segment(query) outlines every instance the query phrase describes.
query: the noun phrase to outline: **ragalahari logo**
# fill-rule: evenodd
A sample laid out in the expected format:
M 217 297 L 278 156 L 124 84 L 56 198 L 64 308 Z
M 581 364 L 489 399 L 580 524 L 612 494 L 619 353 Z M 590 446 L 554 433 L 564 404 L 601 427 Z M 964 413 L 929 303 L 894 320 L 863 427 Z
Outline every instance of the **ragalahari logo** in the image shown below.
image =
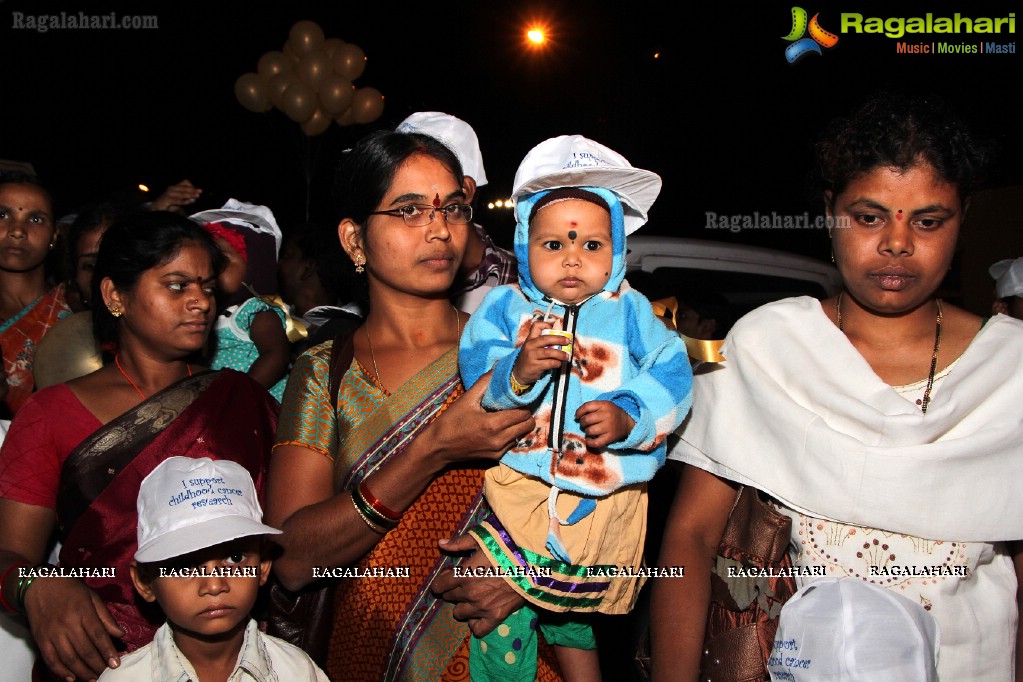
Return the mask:
M 832 48 L 838 43 L 838 36 L 822 28 L 818 21 L 819 14 L 816 14 L 807 22 L 807 13 L 802 7 L 792 7 L 792 28 L 789 34 L 782 38 L 792 43 L 785 48 L 786 59 L 790 64 L 794 64 L 809 53 L 822 54 L 821 47 Z M 808 32 L 810 37 L 803 37 Z

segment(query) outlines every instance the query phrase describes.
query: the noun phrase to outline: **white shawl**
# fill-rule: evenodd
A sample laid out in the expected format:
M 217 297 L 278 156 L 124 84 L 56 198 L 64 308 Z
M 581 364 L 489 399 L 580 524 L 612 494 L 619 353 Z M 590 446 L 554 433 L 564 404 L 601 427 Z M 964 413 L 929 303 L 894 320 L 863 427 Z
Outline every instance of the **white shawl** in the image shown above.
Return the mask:
M 812 516 L 931 539 L 990 542 L 1023 539 L 1023 322 L 999 315 L 989 320 L 933 395 L 926 414 L 882 381 L 825 314 L 816 298 L 801 297 L 779 301 L 757 309 L 736 324 L 721 350 L 727 361 L 695 379 L 692 417 L 677 430 L 682 439 L 668 455 L 725 478 L 760 488 L 788 506 Z

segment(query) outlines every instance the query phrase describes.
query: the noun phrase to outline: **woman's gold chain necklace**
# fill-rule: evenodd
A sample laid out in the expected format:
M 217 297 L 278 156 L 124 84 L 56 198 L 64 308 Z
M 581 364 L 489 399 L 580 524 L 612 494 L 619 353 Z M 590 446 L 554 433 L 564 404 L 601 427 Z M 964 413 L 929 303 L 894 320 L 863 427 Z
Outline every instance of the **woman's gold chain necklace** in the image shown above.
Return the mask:
M 922 413 L 926 413 L 934 381 L 936 370 L 941 337 L 942 311 L 941 300 L 936 298 L 936 316 L 935 339 L 929 373 L 926 386 L 923 397 L 920 403 L 922 411 Z M 836 314 L 839 330 L 844 333 L 844 327 L 841 308 L 843 293 L 839 293 L 836 302 Z
M 383 388 L 383 384 L 380 378 L 378 367 L 370 336 L 368 329 L 368 325 L 364 324 L 362 328 L 366 337 L 368 347 L 371 355 L 371 359 L 373 367 L 373 374 L 378 384 Z M 458 309 L 453 305 L 452 306 L 455 315 L 456 345 L 460 337 L 460 318 Z

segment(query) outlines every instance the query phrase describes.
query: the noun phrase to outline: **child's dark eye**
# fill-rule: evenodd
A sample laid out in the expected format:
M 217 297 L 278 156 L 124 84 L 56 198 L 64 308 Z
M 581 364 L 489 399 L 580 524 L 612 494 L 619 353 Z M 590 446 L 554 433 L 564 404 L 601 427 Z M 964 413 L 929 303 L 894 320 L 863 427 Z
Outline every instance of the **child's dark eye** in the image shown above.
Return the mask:
M 231 564 L 239 564 L 244 562 L 246 558 L 246 554 L 243 552 L 235 552 L 225 558 L 225 563 L 230 565 Z
M 587 251 L 598 251 L 604 245 L 600 242 L 595 240 L 592 240 L 585 242 L 583 248 Z
M 543 243 L 542 245 L 545 249 L 553 251 L 559 251 L 562 249 L 562 245 L 560 241 L 550 240 Z

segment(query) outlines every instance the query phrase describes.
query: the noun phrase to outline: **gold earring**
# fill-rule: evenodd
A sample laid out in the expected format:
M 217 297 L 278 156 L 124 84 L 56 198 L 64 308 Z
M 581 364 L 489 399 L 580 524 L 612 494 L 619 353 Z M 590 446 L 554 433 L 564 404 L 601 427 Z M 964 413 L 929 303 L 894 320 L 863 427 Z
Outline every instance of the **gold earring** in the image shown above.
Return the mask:
M 122 310 L 114 306 L 107 306 L 110 313 L 114 318 L 118 318 L 122 316 L 123 312 Z
M 360 253 L 355 256 L 355 273 L 362 274 L 365 270 L 364 265 L 366 264 L 366 260 L 364 256 Z

